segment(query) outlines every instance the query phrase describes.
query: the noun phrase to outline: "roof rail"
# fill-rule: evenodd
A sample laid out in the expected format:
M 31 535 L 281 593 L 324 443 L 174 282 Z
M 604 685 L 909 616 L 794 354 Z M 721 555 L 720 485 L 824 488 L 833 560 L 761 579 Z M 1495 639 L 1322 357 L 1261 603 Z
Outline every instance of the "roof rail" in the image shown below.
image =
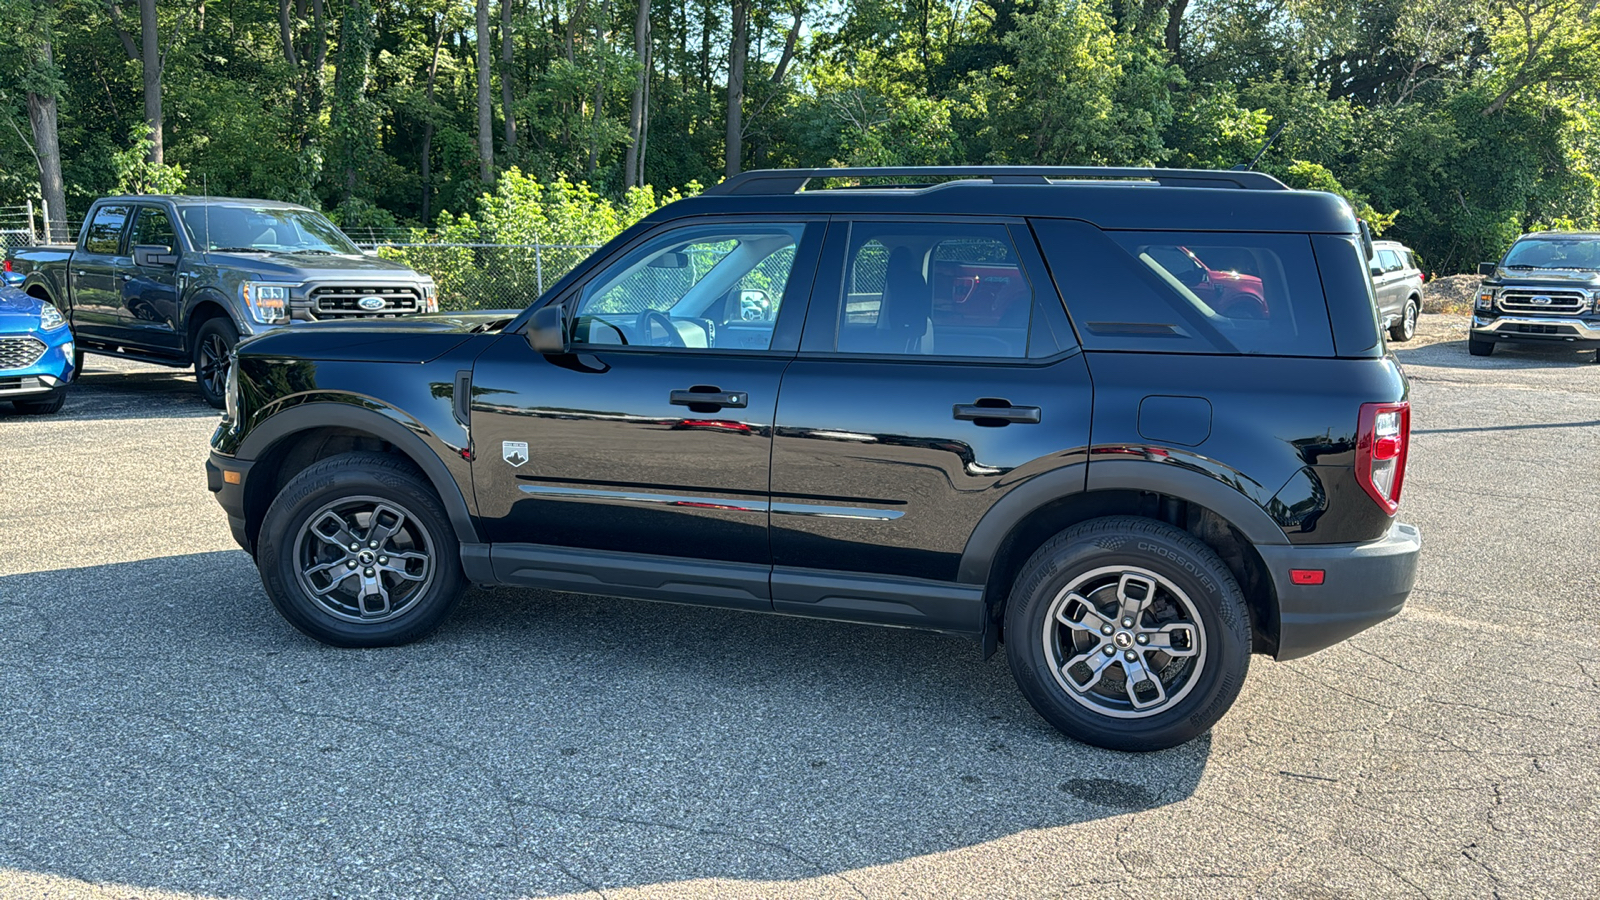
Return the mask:
M 1146 179 L 1164 186 L 1248 189 L 1255 190 L 1289 190 L 1287 186 L 1270 175 L 1257 171 L 1168 169 L 1152 167 L 1010 166 L 932 166 L 928 167 L 857 167 L 755 170 L 742 173 L 704 191 L 702 195 L 778 195 L 798 193 L 814 178 L 959 177 L 987 178 L 996 183 L 1019 184 L 1049 184 L 1051 179 Z

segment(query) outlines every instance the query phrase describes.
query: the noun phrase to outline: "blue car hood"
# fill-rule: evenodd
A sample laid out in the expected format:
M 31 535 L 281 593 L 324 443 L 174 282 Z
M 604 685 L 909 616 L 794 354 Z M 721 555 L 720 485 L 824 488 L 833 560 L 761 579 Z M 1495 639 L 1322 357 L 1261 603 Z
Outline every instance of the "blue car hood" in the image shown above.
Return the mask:
M 13 288 L 0 287 L 0 334 L 13 334 L 21 332 L 37 331 L 40 323 L 40 312 L 44 301 L 38 299 Z

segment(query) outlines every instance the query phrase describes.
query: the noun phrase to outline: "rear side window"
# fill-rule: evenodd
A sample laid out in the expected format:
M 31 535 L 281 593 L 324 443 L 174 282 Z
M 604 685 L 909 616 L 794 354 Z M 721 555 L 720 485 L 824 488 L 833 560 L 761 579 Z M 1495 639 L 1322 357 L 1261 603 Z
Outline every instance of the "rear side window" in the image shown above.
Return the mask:
M 1386 248 L 1378 251 L 1378 255 L 1381 260 L 1384 273 L 1398 271 L 1404 267 L 1399 256 L 1395 251 Z
M 1029 324 L 1034 294 L 1005 225 L 955 222 L 943 224 L 858 222 L 851 226 L 843 302 L 839 312 L 837 352 L 848 353 L 995 358 L 1022 358 L 1028 355 Z
M 129 206 L 101 206 L 96 212 L 84 236 L 84 250 L 95 254 L 114 255 L 119 251 L 122 231 L 130 212 Z
M 1307 235 L 1241 233 L 1103 232 L 1085 222 L 1041 219 L 1033 225 L 1085 349 L 1302 356 L 1331 356 L 1333 344 L 1322 288 Z

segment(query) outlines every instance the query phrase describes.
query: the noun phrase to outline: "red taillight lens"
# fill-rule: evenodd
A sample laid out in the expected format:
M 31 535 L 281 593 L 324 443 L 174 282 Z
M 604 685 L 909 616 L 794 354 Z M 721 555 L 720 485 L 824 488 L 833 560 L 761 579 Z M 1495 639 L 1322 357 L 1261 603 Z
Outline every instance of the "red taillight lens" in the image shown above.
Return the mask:
M 3 260 L 3 269 L 5 272 L 9 272 L 13 271 L 12 264 L 12 260 L 8 259 Z
M 1363 489 L 1392 516 L 1399 506 L 1409 445 L 1410 411 L 1409 402 L 1393 403 L 1370 403 L 1361 405 L 1357 445 L 1356 476 Z

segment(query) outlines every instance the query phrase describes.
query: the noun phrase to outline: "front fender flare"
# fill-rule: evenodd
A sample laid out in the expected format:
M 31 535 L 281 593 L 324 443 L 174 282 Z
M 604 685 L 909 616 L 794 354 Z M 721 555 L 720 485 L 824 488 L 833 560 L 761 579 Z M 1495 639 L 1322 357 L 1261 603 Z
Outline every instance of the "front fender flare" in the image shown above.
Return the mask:
M 317 428 L 339 428 L 363 431 L 392 444 L 419 466 L 430 482 L 443 503 L 462 545 L 479 543 L 471 511 L 461 488 L 437 453 L 430 447 L 427 438 L 433 436 L 418 422 L 404 423 L 395 417 L 373 409 L 336 401 L 304 403 L 275 413 L 252 429 L 238 447 L 237 458 L 247 462 L 256 460 L 281 441 L 294 435 Z

